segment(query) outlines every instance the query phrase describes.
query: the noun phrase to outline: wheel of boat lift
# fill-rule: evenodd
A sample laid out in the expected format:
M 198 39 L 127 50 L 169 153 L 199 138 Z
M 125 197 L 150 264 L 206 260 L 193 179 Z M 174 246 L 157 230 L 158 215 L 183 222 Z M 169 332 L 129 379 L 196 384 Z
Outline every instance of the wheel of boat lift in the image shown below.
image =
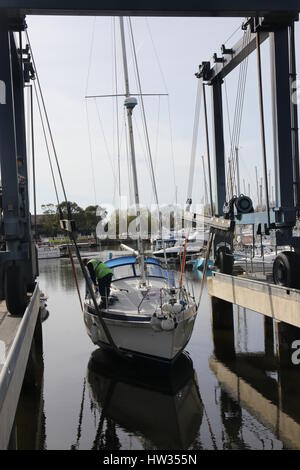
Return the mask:
M 234 203 L 239 214 L 247 214 L 253 212 L 253 204 L 251 198 L 242 194 L 237 198 L 235 199 Z
M 216 254 L 215 263 L 215 264 L 220 271 L 222 273 L 231 275 L 233 271 L 233 262 L 234 262 L 232 254 L 230 249 L 226 246 L 220 246 L 217 250 Z
M 300 288 L 300 268 L 299 266 L 300 256 L 298 253 L 291 251 L 284 251 L 277 255 L 273 264 L 273 278 L 275 284 L 287 287 L 294 288 Z
M 20 266 L 16 265 L 12 265 L 7 267 L 5 275 L 5 297 L 7 308 L 11 315 L 18 316 L 22 316 L 25 311 L 27 303 L 27 295 L 26 288 L 23 275 Z

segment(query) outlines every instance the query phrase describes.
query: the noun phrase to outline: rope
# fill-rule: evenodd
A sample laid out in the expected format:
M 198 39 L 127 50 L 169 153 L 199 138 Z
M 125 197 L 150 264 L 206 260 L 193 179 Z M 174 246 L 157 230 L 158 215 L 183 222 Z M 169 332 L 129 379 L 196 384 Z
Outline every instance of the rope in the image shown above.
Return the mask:
M 73 274 L 73 275 L 75 282 L 81 309 L 83 312 L 83 306 L 80 291 L 79 287 L 78 282 L 77 276 L 75 268 L 74 261 L 71 249 L 69 245 L 68 246 L 69 258 L 70 258 Z
M 59 200 L 57 187 L 54 174 L 50 151 L 47 138 L 46 131 L 43 118 L 41 107 L 38 94 L 37 91 L 35 82 L 34 81 L 34 86 L 35 94 L 38 106 L 39 113 L 42 126 L 43 133 L 49 162 L 52 179 L 54 187 L 57 204 L 58 206 L 59 204 Z
M 225 44 L 241 29 L 241 28 L 240 24 L 233 32 L 226 40 L 224 43 Z
M 236 138 L 231 149 L 231 153 L 233 154 L 233 175 L 235 179 L 237 160 L 235 153 L 235 148 L 238 148 L 239 144 L 241 128 L 242 115 L 244 102 L 246 81 L 248 66 L 248 61 L 249 57 L 247 57 L 243 63 L 244 66 L 242 72 L 241 86 L 240 95 L 240 102 L 238 118 L 236 129 Z M 250 27 L 249 30 L 244 34 L 245 43 L 249 45 L 251 34 Z
M 229 161 L 231 162 L 233 157 L 233 149 L 235 148 L 238 129 L 240 122 L 239 118 L 240 116 L 240 110 L 242 91 L 242 85 L 244 76 L 245 68 L 245 61 L 243 61 L 240 67 L 239 72 L 238 87 L 236 100 L 235 107 L 234 120 L 232 133 L 231 140 L 231 144 Z M 231 163 L 228 168 L 229 176 L 228 186 L 230 189 L 229 193 L 231 198 L 233 195 L 233 190 L 234 182 L 233 184 L 234 169 L 234 165 L 235 164 Z M 243 47 L 245 44 L 246 31 L 243 37 Z
M 248 56 L 242 63 L 239 70 L 239 74 L 237 94 L 235 106 L 234 119 L 233 128 L 231 133 L 231 128 L 229 115 L 229 111 L 227 89 L 225 85 L 225 88 L 228 120 L 229 124 L 230 142 L 230 156 L 229 160 L 231 163 L 231 169 L 229 164 L 227 170 L 227 189 L 230 199 L 233 195 L 233 189 L 235 185 L 236 180 L 237 158 L 235 153 L 235 149 L 238 148 L 240 137 L 243 107 L 244 103 L 246 79 L 247 75 L 248 63 Z M 250 42 L 251 34 L 250 28 L 244 33 L 243 40 L 243 45 L 244 47 Z

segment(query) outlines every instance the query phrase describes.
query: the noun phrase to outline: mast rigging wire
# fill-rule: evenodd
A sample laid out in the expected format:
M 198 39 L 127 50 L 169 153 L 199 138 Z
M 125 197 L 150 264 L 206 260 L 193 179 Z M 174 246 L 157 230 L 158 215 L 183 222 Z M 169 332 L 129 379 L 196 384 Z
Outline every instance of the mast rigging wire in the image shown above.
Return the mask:
M 117 151 L 118 173 L 118 182 L 119 196 L 119 200 L 121 197 L 121 179 L 120 158 L 120 145 L 119 124 L 119 119 L 118 98 L 118 85 L 117 64 L 117 56 L 116 35 L 116 29 L 115 18 L 114 16 L 113 23 L 113 32 L 114 54 L 114 69 L 115 87 L 115 91 L 116 97 L 115 95 L 116 116 L 117 138 Z
M 89 145 L 92 176 L 92 180 L 94 195 L 95 205 L 97 205 L 97 196 L 95 179 L 95 175 L 93 157 L 92 145 L 90 127 L 90 122 L 89 118 L 87 101 L 85 101 L 85 106 L 87 125 Z M 93 20 L 92 32 L 91 39 L 89 57 L 88 65 L 88 69 L 86 83 L 86 91 L 85 95 L 89 94 L 88 93 L 88 89 L 90 74 L 92 58 L 94 43 L 95 29 L 97 17 L 94 17 Z
M 62 176 L 55 145 L 54 142 L 52 131 L 51 129 L 47 111 L 46 108 L 44 98 L 42 91 L 38 73 L 30 41 L 28 32 L 27 30 L 25 31 L 30 50 L 31 54 L 32 61 L 35 72 L 37 84 L 38 84 L 38 88 L 42 102 L 42 104 L 45 116 L 52 147 L 60 180 L 61 185 L 66 205 L 68 208 L 68 203 L 64 184 Z
M 237 162 L 235 150 L 239 145 L 242 117 L 245 93 L 245 88 L 247 75 L 248 65 L 248 61 L 249 57 L 247 56 L 243 63 L 243 68 L 241 71 L 241 75 L 240 98 L 240 102 L 238 111 L 236 127 L 235 132 L 236 132 L 231 149 L 231 155 L 233 158 L 233 166 L 234 178 L 235 178 Z M 251 33 L 250 27 L 244 36 L 244 41 L 246 45 L 250 42 Z
M 51 156 L 50 150 L 47 137 L 42 111 L 38 94 L 36 86 L 36 84 L 34 81 L 34 87 L 36 99 L 42 127 L 45 142 L 48 158 L 51 174 L 54 187 L 57 204 L 58 206 L 59 204 L 59 200 L 58 191 L 55 178 L 53 166 Z
M 144 129 L 146 140 L 146 146 L 148 153 L 149 162 L 151 179 L 154 193 L 155 201 L 157 207 L 158 217 L 158 224 L 159 236 L 162 240 L 163 251 L 164 253 L 164 258 L 167 270 L 168 285 L 170 285 L 170 279 L 168 266 L 167 262 L 166 247 L 163 238 L 163 231 L 162 214 L 160 209 L 156 181 L 154 171 L 150 142 L 147 123 L 143 97 L 140 76 L 138 64 L 135 44 L 132 26 L 131 18 L 129 16 L 128 21 L 134 60 L 136 77 L 137 79 L 138 90 L 140 94 L 142 117 L 142 121 Z
M 157 123 L 156 138 L 155 147 L 154 164 L 154 170 L 156 170 L 157 163 L 158 151 L 159 143 L 158 145 L 159 139 L 159 134 L 160 116 L 160 108 L 161 104 L 160 100 L 160 96 L 158 96 L 158 110 Z
M 177 202 L 176 189 L 177 188 L 176 177 L 175 165 L 174 150 L 173 135 L 172 130 L 171 109 L 170 96 L 169 96 L 167 84 L 161 64 L 159 58 L 156 46 L 155 45 L 154 41 L 149 22 L 147 18 L 145 18 L 145 20 L 147 28 L 149 34 L 153 49 L 157 62 L 163 82 L 166 94 L 167 94 L 168 112 L 169 123 L 170 141 L 171 157 L 172 165 L 173 179 L 175 191 L 175 202 Z
M 94 17 L 93 20 L 92 32 L 91 39 L 90 49 L 89 56 L 88 69 L 86 83 L 86 93 L 85 93 L 87 96 L 89 82 L 91 66 L 92 57 L 94 45 L 94 43 L 95 29 L 97 17 Z
M 133 53 L 135 67 L 138 89 L 140 96 L 141 107 L 142 117 L 142 121 L 145 135 L 146 145 L 149 160 L 150 172 L 154 195 L 158 210 L 159 212 L 159 204 L 157 188 L 154 172 L 152 156 L 148 129 L 144 104 L 144 100 L 142 94 L 142 90 L 139 69 L 138 65 L 137 58 L 135 43 L 133 33 L 131 18 L 129 16 L 128 21 L 130 34 L 131 42 Z
M 114 181 L 116 187 L 117 181 L 117 179 L 115 173 L 115 169 L 113 163 L 113 162 L 109 149 L 107 141 L 105 134 L 104 128 L 99 109 L 97 100 L 95 99 L 94 101 L 95 103 L 97 114 L 98 119 L 104 142 L 108 159 L 112 170 Z
M 244 60 L 240 66 L 239 73 L 237 94 L 235 106 L 234 119 L 232 133 L 230 128 L 229 109 L 228 102 L 227 89 L 225 86 L 225 90 L 227 102 L 227 110 L 229 126 L 230 138 L 230 154 L 231 168 L 227 167 L 227 190 L 230 199 L 233 195 L 233 191 L 230 187 L 234 188 L 236 180 L 237 158 L 235 151 L 236 148 L 238 148 L 240 136 L 241 129 L 242 115 L 244 102 L 246 81 L 248 65 L 248 56 Z M 249 27 L 248 30 L 244 32 L 243 41 L 243 45 L 246 45 L 250 43 L 251 32 Z
M 85 101 L 85 107 L 87 124 L 88 136 L 89 145 L 90 155 L 91 166 L 92 174 L 92 178 L 94 197 L 95 205 L 97 205 L 97 195 L 96 188 L 95 175 L 93 157 L 92 142 L 91 137 L 90 122 L 89 118 L 87 101 Z

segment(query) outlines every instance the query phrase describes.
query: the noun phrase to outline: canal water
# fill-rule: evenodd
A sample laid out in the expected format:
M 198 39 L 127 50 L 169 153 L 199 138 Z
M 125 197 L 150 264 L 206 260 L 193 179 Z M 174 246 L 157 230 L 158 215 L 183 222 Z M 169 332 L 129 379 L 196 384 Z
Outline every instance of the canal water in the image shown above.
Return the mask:
M 18 448 L 23 449 L 120 449 L 124 450 L 153 449 L 277 449 L 300 447 L 300 432 L 299 375 L 293 371 L 278 370 L 272 351 L 265 352 L 263 317 L 256 313 L 234 307 L 234 332 L 212 332 L 210 299 L 204 291 L 193 334 L 184 354 L 170 371 L 117 360 L 109 354 L 103 352 L 92 344 L 86 332 L 69 259 L 40 260 L 39 286 L 48 296 L 49 317 L 43 324 L 43 371 L 34 390 L 23 387 L 17 414 L 17 426 Z M 201 279 L 190 271 L 187 275 L 198 297 Z M 85 289 L 80 268 L 76 267 L 83 297 Z M 107 259 L 109 253 L 104 253 L 102 258 Z

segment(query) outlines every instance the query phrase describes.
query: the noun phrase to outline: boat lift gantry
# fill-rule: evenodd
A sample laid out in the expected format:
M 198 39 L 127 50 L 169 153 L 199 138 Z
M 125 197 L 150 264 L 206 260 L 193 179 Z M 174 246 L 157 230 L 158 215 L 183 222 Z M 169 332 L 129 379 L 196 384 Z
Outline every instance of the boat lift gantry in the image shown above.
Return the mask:
M 299 6 L 298 0 L 281 1 L 267 0 L 249 0 L 241 2 L 237 0 L 229 0 L 225 3 L 219 0 L 211 0 L 208 10 L 206 1 L 194 0 L 181 1 L 129 0 L 24 0 L 0 0 L 0 152 L 2 195 L 2 237 L 3 245 L 0 254 L 0 298 L 5 298 L 11 313 L 19 314 L 25 311 L 25 292 L 31 289 L 38 272 L 29 209 L 24 101 L 24 86 L 33 78 L 29 51 L 22 46 L 21 33 L 26 28 L 25 15 L 72 15 L 159 16 L 236 16 L 253 18 L 253 28 L 262 28 L 261 41 L 269 35 L 274 63 L 273 76 L 274 127 L 277 150 L 275 154 L 277 172 L 277 187 L 278 209 L 276 213 L 277 234 L 284 239 L 292 242 L 291 229 L 295 222 L 295 208 L 293 190 L 293 161 L 291 112 L 289 74 L 289 29 L 298 16 Z M 213 100 L 215 156 L 217 200 L 216 198 L 217 215 L 221 215 L 221 209 L 226 199 L 223 124 L 221 95 L 222 91 L 222 78 L 234 68 L 254 47 L 254 38 L 246 48 L 239 48 L 224 52 L 222 57 L 211 70 L 206 63 L 203 69 L 204 75 L 212 86 Z M 15 39 L 19 34 L 20 42 Z
M 202 62 L 196 76 L 212 89 L 212 105 L 215 181 L 215 217 L 210 221 L 205 217 L 201 220 L 212 228 L 216 235 L 214 244 L 216 264 L 219 257 L 218 250 L 223 250 L 222 254 L 223 260 L 232 256 L 232 247 L 233 229 L 236 224 L 258 226 L 260 233 L 269 234 L 270 230 L 275 230 L 277 247 L 290 246 L 295 251 L 284 252 L 275 259 L 273 270 L 275 283 L 300 289 L 300 238 L 293 235 L 293 228 L 296 223 L 296 214 L 299 214 L 300 202 L 299 153 L 297 103 L 292 101 L 294 81 L 296 76 L 294 24 L 298 19 L 298 12 L 278 18 L 275 14 L 259 18 L 250 16 L 243 24 L 241 28 L 248 31 L 248 41 L 243 38 L 230 48 L 221 47 L 221 55 L 213 54 L 213 64 L 209 61 Z M 226 200 L 226 186 L 222 88 L 223 80 L 255 50 L 260 57 L 260 44 L 269 38 L 271 65 L 271 85 L 272 100 L 275 184 L 276 205 L 271 211 L 268 204 L 265 212 L 254 212 L 252 202 L 246 195 L 238 195 L 230 201 Z M 232 262 L 222 262 L 219 268 L 222 273 L 232 274 Z M 261 83 L 260 81 L 261 111 L 261 132 L 264 137 L 264 124 Z M 197 221 L 202 217 L 197 214 L 185 213 L 185 219 Z M 267 173 L 265 151 L 265 144 L 263 139 L 265 176 Z M 224 224 L 224 218 L 232 220 L 232 224 Z M 259 77 L 261 81 L 260 61 L 258 61 Z

